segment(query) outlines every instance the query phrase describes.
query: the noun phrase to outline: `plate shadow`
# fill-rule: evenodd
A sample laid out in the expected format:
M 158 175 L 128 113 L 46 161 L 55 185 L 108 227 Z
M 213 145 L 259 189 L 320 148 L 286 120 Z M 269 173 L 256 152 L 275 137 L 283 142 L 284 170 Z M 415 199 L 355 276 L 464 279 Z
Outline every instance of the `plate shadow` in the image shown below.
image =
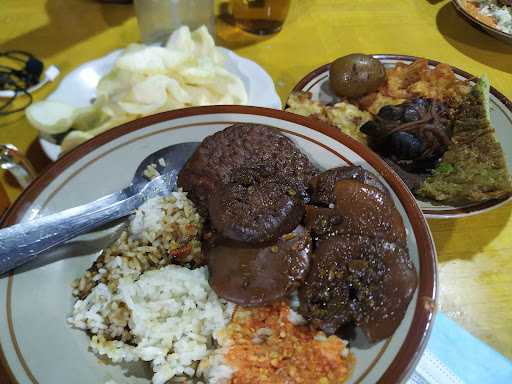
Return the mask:
M 469 252 L 464 253 L 463 260 L 470 260 L 477 254 L 482 252 L 487 245 L 497 237 L 506 226 L 512 214 L 512 203 L 508 202 L 503 206 L 487 212 L 461 218 L 451 219 L 429 219 L 428 224 L 432 234 L 437 252 L 438 262 L 443 263 L 460 258 L 461 252 L 455 253 L 452 251 L 454 247 L 452 243 L 456 241 L 461 244 L 461 238 L 454 239 L 456 232 L 460 236 L 470 236 L 467 241 Z
M 439 11 L 436 18 L 438 29 L 448 43 L 465 55 L 483 64 L 505 72 L 512 73 L 512 46 L 501 41 L 481 31 L 474 27 L 457 12 L 451 2 L 447 2 Z
M 0 51 L 11 50 L 15 49 L 28 51 L 39 58 L 46 58 L 64 50 L 69 47 L 77 44 L 112 27 L 120 25 L 135 14 L 132 4 L 108 4 L 90 0 L 75 1 L 57 0 L 47 0 L 45 10 L 49 20 L 46 24 L 0 44 Z

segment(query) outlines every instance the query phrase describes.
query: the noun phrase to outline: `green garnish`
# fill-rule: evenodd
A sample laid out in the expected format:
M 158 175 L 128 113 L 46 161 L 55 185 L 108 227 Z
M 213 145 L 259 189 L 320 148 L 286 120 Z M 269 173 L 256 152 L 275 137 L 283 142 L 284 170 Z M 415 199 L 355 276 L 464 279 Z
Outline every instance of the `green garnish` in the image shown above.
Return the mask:
M 441 173 L 450 173 L 455 170 L 455 168 L 453 164 L 447 163 L 441 163 L 436 167 L 435 171 Z

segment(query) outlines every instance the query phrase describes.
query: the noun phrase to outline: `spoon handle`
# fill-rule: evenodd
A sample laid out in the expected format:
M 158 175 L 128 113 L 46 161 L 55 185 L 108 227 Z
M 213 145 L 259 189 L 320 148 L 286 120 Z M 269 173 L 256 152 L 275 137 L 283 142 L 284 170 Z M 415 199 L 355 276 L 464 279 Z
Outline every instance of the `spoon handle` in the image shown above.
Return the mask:
M 106 223 L 125 216 L 131 213 L 147 199 L 159 194 L 166 194 L 170 192 L 170 187 L 175 181 L 175 175 L 171 176 L 163 175 L 144 185 L 136 184 L 88 204 L 68 209 L 64 211 L 8 227 L 0 230 L 0 275 L 5 273 L 29 261 L 42 252 Z

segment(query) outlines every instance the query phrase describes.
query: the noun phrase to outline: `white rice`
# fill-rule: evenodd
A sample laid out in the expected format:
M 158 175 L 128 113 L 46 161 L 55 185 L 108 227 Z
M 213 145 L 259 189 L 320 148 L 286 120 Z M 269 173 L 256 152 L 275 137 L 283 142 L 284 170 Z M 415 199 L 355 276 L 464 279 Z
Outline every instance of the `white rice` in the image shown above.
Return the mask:
M 222 354 L 216 347 L 215 334 L 227 325 L 232 315 L 233 306 L 219 299 L 208 284 L 207 267 L 192 269 L 177 265 L 168 265 L 173 261 L 165 258 L 164 253 L 175 245 L 191 244 L 192 254 L 200 252 L 197 229 L 201 226 L 200 219 L 192 204 L 183 192 L 175 192 L 171 197 L 153 199 L 145 203 L 131 219 L 128 231 L 101 255 L 95 263 L 75 285 L 74 294 L 79 297 L 68 320 L 72 326 L 87 331 L 91 336 L 91 349 L 97 354 L 107 356 L 114 362 L 143 360 L 150 362 L 154 370 L 153 383 L 163 384 L 178 376 L 177 381 L 189 382 L 186 378 L 204 374 L 208 383 L 223 383 L 232 375 L 233 369 L 222 364 Z M 196 375 L 196 368 L 202 360 L 205 368 Z M 188 234 L 191 225 L 195 230 Z M 151 258 L 157 259 L 153 264 Z
M 203 263 L 199 238 L 202 227 L 202 220 L 185 193 L 178 191 L 167 197 L 149 200 L 131 217 L 128 228 L 115 243 L 106 249 L 80 279 L 75 282 L 73 294 L 78 298 L 68 321 L 74 327 L 87 331 L 91 338 L 90 347 L 94 353 L 110 358 L 114 363 L 123 362 L 145 361 L 151 364 L 154 374 L 152 380 L 153 384 L 176 383 L 195 383 L 226 384 L 236 371 L 225 362 L 224 356 L 233 344 L 226 328 L 233 314 L 234 306 L 218 298 L 209 285 L 207 267 L 189 268 Z M 288 320 L 296 325 L 305 324 L 304 318 L 296 312 L 299 304 L 297 292 L 292 292 Z M 262 344 L 272 335 L 273 329 L 262 327 L 254 331 L 253 343 Z M 186 255 L 179 252 L 185 248 L 189 251 Z M 326 339 L 324 334 L 318 333 L 320 339 Z M 107 384 L 116 384 L 112 379 Z M 187 266 L 175 265 L 181 263 Z
M 201 265 L 203 258 L 199 236 L 202 230 L 202 220 L 191 201 L 187 198 L 185 193 L 178 191 L 166 197 L 151 199 L 144 203 L 131 218 L 128 230 L 122 233 L 119 239 L 109 247 L 105 249 L 95 262 L 75 284 L 73 294 L 81 299 L 85 298 L 98 283 L 105 283 L 114 292 L 119 278 L 129 275 L 139 275 L 147 270 L 154 269 L 173 263 L 178 264 L 184 264 Z
M 150 164 L 149 164 L 144 171 L 143 174 L 148 180 L 150 180 L 158 176 L 160 176 L 160 172 L 157 169 L 157 165 L 154 163 Z M 166 166 L 165 165 L 161 165 L 164 166 Z M 164 163 L 165 164 L 165 160 Z
M 92 350 L 98 354 L 108 356 L 113 362 L 142 360 L 151 362 L 154 370 L 153 383 L 162 384 L 176 376 L 184 374 L 190 377 L 195 376 L 195 363 L 207 358 L 214 347 L 213 334 L 223 328 L 230 320 L 232 309 L 230 305 L 220 301 L 208 285 L 207 267 L 192 270 L 179 266 L 171 265 L 158 270 L 145 272 L 136 281 L 124 277 L 120 282 L 117 294 L 110 296 L 112 302 L 117 301 L 126 305 L 130 313 L 128 325 L 133 338 L 129 345 L 118 340 L 107 340 L 101 336 L 93 336 L 91 342 Z M 104 326 L 93 306 L 89 307 L 87 316 L 98 319 L 97 328 Z M 100 285 L 90 294 L 94 295 Z M 103 302 L 97 307 L 104 307 Z M 109 300 L 105 297 L 102 301 Z M 80 316 L 83 312 L 74 316 Z
M 292 324 L 297 325 L 303 325 L 307 323 L 307 322 L 302 315 L 301 315 L 297 312 L 291 308 L 290 307 L 288 315 L 288 319 Z
M 496 20 L 497 26 L 496 24 L 496 28 L 506 33 L 512 34 L 512 7 L 503 6 L 499 6 L 495 0 L 480 0 L 480 11 L 483 15 L 492 17 Z
M 208 384 L 222 384 L 227 383 L 235 371 L 232 367 L 225 363 L 224 355 L 229 347 L 225 346 L 212 351 L 207 358 L 201 360 L 197 369 L 197 376 L 203 377 Z M 216 339 L 218 341 L 217 336 Z
M 130 226 L 129 230 L 134 238 L 141 238 L 144 231 L 158 231 L 162 219 L 165 212 L 162 208 L 162 199 L 155 198 L 157 199 L 150 199 L 144 203 L 130 219 Z

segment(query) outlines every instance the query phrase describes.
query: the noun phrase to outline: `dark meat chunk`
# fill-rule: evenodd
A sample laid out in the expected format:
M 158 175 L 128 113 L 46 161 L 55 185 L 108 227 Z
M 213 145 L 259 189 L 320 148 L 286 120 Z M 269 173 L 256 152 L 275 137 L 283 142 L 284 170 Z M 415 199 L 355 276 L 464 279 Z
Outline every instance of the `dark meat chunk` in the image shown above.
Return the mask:
M 308 205 L 306 210 L 305 225 L 315 238 L 324 238 L 346 233 L 383 238 L 391 242 L 396 242 L 401 245 L 406 245 L 406 234 L 401 217 L 389 195 L 378 189 L 355 180 L 343 180 L 337 182 L 335 188 L 336 201 L 333 208 L 325 208 Z
M 403 168 L 391 159 L 389 158 L 383 157 L 383 159 L 398 175 L 406 185 L 412 193 L 416 193 L 421 187 L 428 176 L 428 173 L 416 173 L 410 172 Z
M 343 180 L 336 183 L 335 189 L 336 199 L 335 208 L 344 219 L 337 229 L 340 233 L 351 233 L 383 238 L 390 242 L 395 242 L 401 245 L 406 245 L 406 234 L 402 219 L 393 202 L 390 196 L 378 189 L 355 180 Z
M 197 206 L 201 215 L 206 215 L 208 207 L 208 200 L 213 194 L 217 185 L 229 182 L 233 171 L 242 167 L 253 167 L 262 165 L 271 169 L 276 176 L 290 183 L 293 188 L 305 199 L 307 187 L 310 180 L 317 172 L 306 156 L 300 151 L 290 139 L 282 134 L 275 128 L 263 125 L 240 123 L 229 127 L 204 139 L 180 173 L 178 179 L 178 186 L 189 193 L 189 197 Z
M 370 147 L 384 157 L 392 159 L 396 164 L 408 172 L 417 173 L 430 172 L 438 163 L 441 157 L 451 145 L 452 130 L 450 120 L 450 109 L 448 105 L 434 99 L 416 98 L 395 106 L 383 106 L 379 111 L 375 120 L 364 124 L 359 130 L 367 134 Z
M 333 187 L 331 208 L 318 207 L 306 205 L 305 225 L 312 235 L 315 242 L 315 250 L 310 271 L 303 286 L 299 288 L 300 307 L 299 312 L 307 319 L 327 333 L 335 333 L 339 328 L 354 324 L 360 327 L 367 336 L 371 343 L 390 336 L 398 326 L 403 316 L 416 287 L 416 272 L 407 252 L 406 235 L 401 217 L 388 192 L 354 179 L 343 179 L 335 182 Z
M 314 239 L 325 238 L 338 234 L 340 226 L 345 220 L 338 210 L 329 208 L 318 207 L 311 205 L 306 205 L 306 213 L 304 221 L 306 227 L 310 232 Z
M 391 335 L 399 324 L 416 287 L 416 273 L 405 249 L 381 239 L 349 234 L 344 234 L 319 241 L 312 262 L 311 269 L 304 284 L 299 289 L 300 306 L 298 311 L 307 319 L 327 333 L 332 334 L 343 325 L 352 322 L 361 327 L 372 343 Z
M 327 206 L 334 203 L 336 199 L 335 192 L 335 186 L 338 181 L 354 179 L 378 189 L 385 193 L 388 193 L 386 187 L 380 182 L 376 176 L 363 168 L 359 166 L 347 166 L 329 169 L 312 178 L 310 183 L 311 191 L 311 201 L 313 204 Z
M 290 232 L 298 226 L 304 214 L 304 203 L 299 194 L 286 180 L 276 177 L 265 167 L 237 169 L 233 174 L 230 183 L 221 185 L 216 189 L 214 195 L 209 198 L 209 214 L 212 226 L 221 237 L 238 242 L 253 243 L 259 243 L 275 241 L 280 236 Z
M 256 306 L 269 304 L 286 296 L 302 282 L 309 268 L 312 244 L 310 234 L 302 227 L 298 227 L 292 233 L 282 236 L 275 245 L 255 248 L 238 246 L 218 245 L 207 250 L 207 254 L 210 277 L 209 282 L 214 291 L 221 297 L 231 302 L 244 306 Z
M 377 294 L 369 292 L 370 296 L 363 297 L 367 304 L 367 308 L 362 308 L 357 323 L 361 328 L 371 342 L 379 341 L 392 335 L 400 323 L 417 286 L 417 274 L 406 250 L 394 244 L 382 243 L 383 252 L 382 256 L 384 264 L 386 267 L 386 274 L 382 282 Z

